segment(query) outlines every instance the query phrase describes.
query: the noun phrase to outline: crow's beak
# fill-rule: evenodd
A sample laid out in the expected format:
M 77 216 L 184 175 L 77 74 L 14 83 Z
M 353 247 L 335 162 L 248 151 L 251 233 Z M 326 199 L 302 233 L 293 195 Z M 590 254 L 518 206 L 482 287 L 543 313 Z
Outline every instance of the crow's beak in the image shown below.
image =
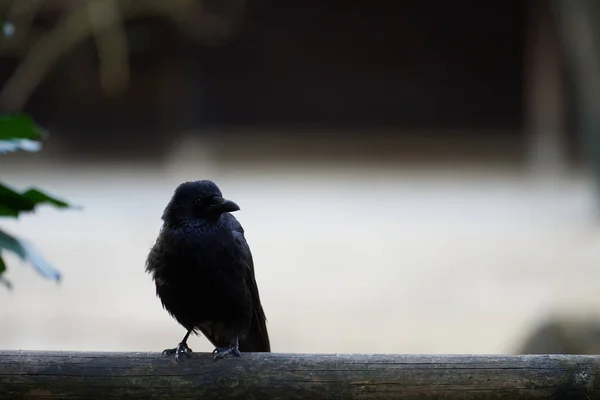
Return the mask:
M 232 212 L 240 210 L 240 207 L 234 202 L 230 200 L 225 199 L 221 197 L 219 197 L 214 199 L 214 204 L 210 207 L 220 212 Z

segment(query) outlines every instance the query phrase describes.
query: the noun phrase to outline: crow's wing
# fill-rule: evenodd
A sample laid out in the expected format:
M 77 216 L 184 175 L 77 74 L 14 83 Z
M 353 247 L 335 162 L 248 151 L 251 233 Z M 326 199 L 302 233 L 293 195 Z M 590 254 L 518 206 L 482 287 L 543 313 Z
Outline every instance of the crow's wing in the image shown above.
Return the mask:
M 251 295 L 253 309 L 251 325 L 247 334 L 239 342 L 239 350 L 245 352 L 270 352 L 270 342 L 266 325 L 266 317 L 262 306 L 260 300 L 259 292 L 255 278 L 254 267 L 251 251 L 244 235 L 244 229 L 233 215 L 227 214 L 227 222 L 233 233 L 235 238 L 235 242 L 241 253 L 244 261 L 247 267 L 245 281 Z

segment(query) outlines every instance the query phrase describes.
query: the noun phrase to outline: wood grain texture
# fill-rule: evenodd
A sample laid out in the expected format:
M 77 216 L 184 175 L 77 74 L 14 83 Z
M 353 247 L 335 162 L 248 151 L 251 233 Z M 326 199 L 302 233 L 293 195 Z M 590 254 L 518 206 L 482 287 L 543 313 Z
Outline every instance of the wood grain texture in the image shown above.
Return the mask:
M 176 364 L 173 357 L 165 357 L 157 353 L 103 353 L 0 351 L 0 399 L 83 399 L 151 399 L 158 398 L 183 399 L 417 399 L 600 399 L 598 380 L 600 372 L 600 356 L 542 355 L 514 356 L 477 355 L 443 355 L 287 354 L 243 353 L 241 357 L 214 360 L 210 354 L 196 353 Z

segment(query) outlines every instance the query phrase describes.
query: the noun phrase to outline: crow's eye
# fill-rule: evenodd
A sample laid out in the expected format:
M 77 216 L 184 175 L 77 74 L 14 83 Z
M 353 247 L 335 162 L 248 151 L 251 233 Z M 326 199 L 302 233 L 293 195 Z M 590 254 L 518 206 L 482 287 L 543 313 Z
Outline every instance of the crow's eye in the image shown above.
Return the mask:
M 195 204 L 201 206 L 199 205 L 203 205 L 204 202 L 202 198 L 196 198 L 195 200 Z

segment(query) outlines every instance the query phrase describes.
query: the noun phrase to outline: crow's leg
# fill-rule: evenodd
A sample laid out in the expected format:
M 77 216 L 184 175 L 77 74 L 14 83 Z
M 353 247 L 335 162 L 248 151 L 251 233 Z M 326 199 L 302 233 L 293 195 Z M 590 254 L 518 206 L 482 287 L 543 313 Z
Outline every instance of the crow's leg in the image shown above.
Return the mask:
M 187 342 L 187 340 L 190 335 L 192 331 L 190 328 L 182 340 L 177 346 L 176 348 L 170 349 L 166 349 L 161 353 L 164 355 L 171 355 L 175 354 L 175 357 L 176 361 L 179 361 L 180 355 L 184 353 L 187 357 L 191 352 L 192 354 L 192 349 L 188 347 Z
M 235 356 L 239 357 L 241 354 L 239 350 L 239 343 L 237 335 L 234 341 L 230 347 L 219 348 L 217 347 L 213 352 L 214 355 L 215 353 L 214 359 L 223 358 L 228 355 L 231 354 Z

